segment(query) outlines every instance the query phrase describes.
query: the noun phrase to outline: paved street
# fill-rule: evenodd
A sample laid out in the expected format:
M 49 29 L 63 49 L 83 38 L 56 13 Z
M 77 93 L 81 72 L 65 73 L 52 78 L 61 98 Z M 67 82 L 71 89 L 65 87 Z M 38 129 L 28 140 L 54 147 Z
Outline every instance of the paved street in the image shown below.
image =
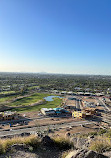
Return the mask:
M 8 131 L 1 131 L 0 133 L 0 137 L 11 135 L 22 134 L 20 133 L 28 132 L 33 133 L 37 131 L 38 130 L 42 131 L 42 132 L 47 130 L 47 128 L 54 129 L 59 129 L 73 127 L 79 126 L 87 124 L 92 124 L 96 122 L 92 121 L 79 121 L 77 122 L 64 123 L 56 124 L 52 124 L 47 126 L 47 125 L 42 126 L 38 127 L 27 128 L 14 130 Z
M 100 104 L 103 105 L 106 111 L 110 111 L 110 110 L 103 100 L 102 100 L 101 96 L 100 98 L 98 98 Z

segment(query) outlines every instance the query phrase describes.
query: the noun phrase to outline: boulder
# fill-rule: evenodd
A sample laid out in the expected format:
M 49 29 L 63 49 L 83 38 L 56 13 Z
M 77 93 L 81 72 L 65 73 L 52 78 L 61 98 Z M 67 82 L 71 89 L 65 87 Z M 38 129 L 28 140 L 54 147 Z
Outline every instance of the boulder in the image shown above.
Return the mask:
M 66 137 L 70 137 L 71 136 L 70 132 L 68 132 L 64 135 L 66 135 Z
M 71 142 L 73 142 L 74 147 L 76 147 L 77 141 L 77 137 L 73 137 L 72 139 L 71 137 Z
M 50 146 L 50 147 L 54 145 L 54 141 L 48 136 L 44 136 L 41 141 L 41 144 L 45 146 Z
M 85 148 L 85 146 L 89 145 L 87 143 L 87 139 L 83 138 L 78 138 L 77 141 L 76 148 L 83 149 L 81 148 Z
M 110 158 L 111 158 L 111 151 L 107 151 L 103 153 L 104 155 L 109 157 Z
M 70 140 L 72 141 L 75 148 L 78 149 L 88 149 L 89 147 L 89 145 L 93 139 L 91 138 L 81 138 L 77 137 L 79 138 L 75 137 Z
M 88 136 L 88 139 L 93 139 L 94 137 L 94 135 L 90 135 L 92 136 Z

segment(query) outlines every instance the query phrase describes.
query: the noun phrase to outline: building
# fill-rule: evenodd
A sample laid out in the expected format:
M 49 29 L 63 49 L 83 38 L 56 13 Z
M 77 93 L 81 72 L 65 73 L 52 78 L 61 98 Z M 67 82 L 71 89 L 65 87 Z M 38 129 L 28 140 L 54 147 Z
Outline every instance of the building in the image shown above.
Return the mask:
M 72 117 L 77 118 L 84 118 L 93 117 L 96 113 L 96 109 L 92 108 L 88 108 L 86 109 L 85 109 L 81 111 L 82 110 L 74 111 L 72 113 Z
M 75 94 L 71 91 L 67 92 L 68 95 L 72 95 Z
M 63 91 L 62 90 L 61 95 L 66 95 L 67 93 L 67 91 Z
M 77 118 L 85 118 L 86 116 L 84 112 L 82 111 L 76 111 L 72 112 L 72 117 Z
M 18 119 L 18 115 L 15 110 L 15 112 L 7 111 L 5 111 L 3 117 L 4 120 L 13 120 L 14 118 L 14 120 Z
M 41 112 L 43 115 L 49 115 L 47 116 L 54 115 L 59 115 L 65 113 L 69 113 L 69 111 L 68 111 L 63 108 L 43 108 L 42 107 Z
M 55 113 L 55 111 L 51 108 L 42 108 L 41 111 L 42 114 L 47 115 L 54 115 Z
M 104 92 L 100 92 L 102 93 L 95 93 L 96 96 L 104 96 Z
M 52 108 L 54 109 L 56 114 L 61 113 L 69 113 L 69 111 L 68 111 L 63 108 Z
M 64 105 L 64 108 L 70 110 L 76 110 L 76 106 L 70 105 Z
M 51 90 L 51 93 L 58 94 L 59 94 L 59 91 L 57 90 Z
M 77 92 L 77 95 L 84 95 L 84 92 Z

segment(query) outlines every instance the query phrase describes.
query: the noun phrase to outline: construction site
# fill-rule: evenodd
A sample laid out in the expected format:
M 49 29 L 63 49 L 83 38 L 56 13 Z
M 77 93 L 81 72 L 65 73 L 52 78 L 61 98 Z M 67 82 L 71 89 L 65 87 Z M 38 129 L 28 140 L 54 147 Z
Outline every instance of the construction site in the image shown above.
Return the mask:
M 69 95 L 67 95 L 62 98 L 62 104 L 58 105 L 58 107 L 56 108 L 48 108 L 44 107 L 39 111 L 25 112 L 21 113 L 9 111 L 1 112 L 0 115 L 0 123 L 1 125 L 0 130 L 0 134 L 2 138 L 4 136 L 15 135 L 29 131 L 30 133 L 38 130 L 43 132 L 41 133 L 43 133 L 50 129 L 53 132 L 49 134 L 58 135 L 62 135 L 68 132 L 69 130 L 72 134 L 77 133 L 85 133 L 86 131 L 86 126 L 87 128 L 87 132 L 93 132 L 98 130 L 101 128 L 110 127 L 111 125 L 110 113 L 109 108 L 105 102 L 104 103 L 103 97 L 80 96 Z
M 4 112 L 0 112 L 0 121 L 11 120 L 15 120 L 19 119 L 19 115 L 15 110 L 14 112 L 10 111 L 6 111 Z
M 77 97 L 73 96 L 75 97 L 71 96 L 73 97 L 66 96 L 63 100 L 64 107 L 63 105 L 63 107 L 72 113 L 72 117 L 77 118 L 75 117 L 82 118 L 86 118 L 95 117 L 93 116 L 97 115 L 97 111 L 99 104 L 99 103 L 95 98 L 89 97 Z

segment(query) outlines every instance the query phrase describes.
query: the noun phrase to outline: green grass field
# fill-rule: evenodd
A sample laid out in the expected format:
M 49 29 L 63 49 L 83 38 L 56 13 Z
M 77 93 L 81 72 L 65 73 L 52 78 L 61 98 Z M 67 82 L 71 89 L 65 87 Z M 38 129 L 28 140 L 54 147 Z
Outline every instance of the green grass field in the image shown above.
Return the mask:
M 35 89 L 40 87 L 38 86 L 31 86 L 33 87 L 28 87 L 28 91 L 29 90 Z
M 41 109 L 42 108 L 54 108 L 60 106 L 62 102 L 62 99 L 58 98 L 54 98 L 54 100 L 52 101 L 48 101 L 42 104 L 43 105 L 28 106 L 29 105 L 33 103 L 35 103 L 41 100 L 44 100 L 44 97 L 50 96 L 52 94 L 42 93 L 35 93 L 31 95 L 32 96 L 22 98 L 18 98 L 16 101 L 12 101 L 14 98 L 20 96 L 20 95 L 4 97 L 0 98 L 0 104 L 4 104 L 3 103 L 5 104 L 6 101 L 9 101 L 9 103 L 7 103 L 7 105 L 12 107 L 12 111 L 24 112 L 27 111 L 37 111 Z M 19 108 L 14 108 L 13 106 L 17 107 Z M 27 106 L 26 107 L 22 107 L 23 106 Z M 22 106 L 20 107 L 18 106 Z
M 14 91 L 3 91 L 5 92 L 0 92 L 0 94 L 14 94 L 16 92 Z
M 17 96 L 13 96 L 1 97 L 0 100 L 0 104 L 1 104 L 7 101 L 10 101 L 16 97 L 18 96 L 16 95 Z
M 13 108 L 12 111 L 22 112 L 31 111 L 38 111 L 42 108 L 54 108 L 60 106 L 62 102 L 62 99 L 58 98 L 54 98 L 54 100 L 52 101 L 48 101 L 45 103 L 41 105 L 32 106 L 28 107 L 21 107 L 17 109 L 18 108 Z
M 28 97 L 18 99 L 15 101 L 9 104 L 9 106 L 22 106 L 20 105 L 24 106 L 31 105 L 29 104 L 35 103 L 39 101 L 45 99 L 43 98 L 49 96 L 49 94 L 41 93 L 36 93 Z

